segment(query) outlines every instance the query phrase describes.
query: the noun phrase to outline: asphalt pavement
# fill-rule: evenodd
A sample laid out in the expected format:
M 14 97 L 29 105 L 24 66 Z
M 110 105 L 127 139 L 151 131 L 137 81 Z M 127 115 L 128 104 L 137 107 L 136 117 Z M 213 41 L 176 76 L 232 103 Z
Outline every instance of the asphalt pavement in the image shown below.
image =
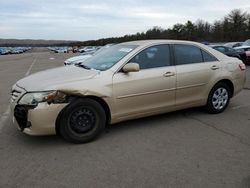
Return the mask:
M 121 123 L 107 127 L 105 132 L 100 138 L 93 142 L 79 145 L 70 144 L 57 136 L 33 137 L 21 133 L 13 126 L 9 112 L 10 87 L 20 78 L 39 71 L 63 65 L 63 61 L 74 54 L 56 54 L 45 50 L 19 55 L 0 56 L 0 187 L 86 187 L 90 188 L 101 187 L 115 188 L 120 187 L 145 187 L 206 188 L 250 188 L 250 66 L 247 70 L 247 81 L 244 89 L 240 94 L 233 98 L 228 108 L 224 113 L 215 115 L 208 114 L 200 108 L 190 109 Z

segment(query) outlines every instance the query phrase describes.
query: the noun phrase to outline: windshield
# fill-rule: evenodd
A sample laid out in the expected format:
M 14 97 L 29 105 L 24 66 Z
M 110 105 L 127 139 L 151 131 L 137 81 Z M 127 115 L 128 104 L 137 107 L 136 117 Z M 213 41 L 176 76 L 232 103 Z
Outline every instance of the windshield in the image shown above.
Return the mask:
M 81 63 L 88 67 L 94 69 L 101 70 L 99 71 L 104 71 L 112 67 L 113 66 L 128 54 L 134 50 L 137 46 L 138 45 L 125 45 L 119 44 L 121 45 L 115 45 L 108 48 L 102 50 L 97 53 L 92 57 Z
M 97 51 L 93 53 L 95 55 L 100 52 L 107 49 L 108 48 L 115 45 L 116 44 L 107 44 L 107 45 L 100 47 Z
M 250 46 L 250 39 L 248 40 L 247 40 L 242 44 L 245 46 Z

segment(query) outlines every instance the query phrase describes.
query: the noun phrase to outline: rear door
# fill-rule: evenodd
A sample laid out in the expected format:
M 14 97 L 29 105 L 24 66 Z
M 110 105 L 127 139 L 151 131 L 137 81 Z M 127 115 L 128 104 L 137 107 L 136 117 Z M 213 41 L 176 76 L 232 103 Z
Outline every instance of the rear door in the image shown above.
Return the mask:
M 177 78 L 176 103 L 177 106 L 195 104 L 206 100 L 209 91 L 208 90 L 209 87 L 219 75 L 221 67 L 219 61 L 215 57 L 196 46 L 192 45 L 182 44 L 175 44 L 173 48 L 174 49 L 175 59 Z

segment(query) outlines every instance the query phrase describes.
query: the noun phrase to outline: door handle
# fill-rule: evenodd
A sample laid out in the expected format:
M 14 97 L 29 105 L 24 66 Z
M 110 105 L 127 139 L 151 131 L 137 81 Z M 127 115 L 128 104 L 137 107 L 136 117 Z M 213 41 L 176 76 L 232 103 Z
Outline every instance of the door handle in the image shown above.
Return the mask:
M 166 72 L 166 74 L 165 72 L 163 76 L 166 77 L 170 77 L 175 75 L 175 73 L 173 72 Z
M 214 65 L 210 68 L 213 70 L 216 70 L 220 68 L 216 65 Z

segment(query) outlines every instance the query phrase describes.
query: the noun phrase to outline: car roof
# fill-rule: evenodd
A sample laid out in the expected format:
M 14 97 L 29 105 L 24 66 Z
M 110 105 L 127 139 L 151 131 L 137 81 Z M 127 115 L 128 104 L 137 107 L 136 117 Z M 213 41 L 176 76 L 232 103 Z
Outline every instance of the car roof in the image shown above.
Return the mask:
M 194 44 L 198 45 L 197 44 L 201 45 L 201 43 L 193 42 L 193 41 L 177 40 L 140 40 L 136 41 L 133 41 L 121 43 L 119 44 L 135 45 L 141 45 L 139 46 L 144 45 L 142 46 L 147 45 L 149 45 L 159 43 L 181 43 L 190 44 Z
M 151 46 L 155 45 L 168 44 L 186 44 L 195 46 L 205 51 L 205 52 L 214 56 L 220 61 L 231 61 L 232 59 L 231 57 L 227 56 L 220 52 L 207 45 L 205 45 L 201 43 L 191 41 L 179 40 L 140 40 L 136 41 L 125 42 L 117 44 L 118 45 L 135 45 L 139 46 L 134 49 L 136 50 L 131 51 L 130 54 L 122 59 L 122 63 L 126 63 L 128 61 L 133 57 L 144 49 Z M 120 68 L 120 64 L 117 64 L 110 69 L 110 71 L 115 72 Z
M 139 45 L 141 48 L 152 45 L 157 45 L 162 43 L 171 44 L 187 44 L 194 45 L 206 50 L 214 55 L 220 60 L 228 59 L 229 57 L 219 52 L 211 47 L 212 46 L 205 45 L 201 43 L 191 41 L 179 40 L 156 40 L 152 39 L 154 40 L 143 40 L 133 41 L 121 43 L 119 44 L 134 45 Z M 223 44 L 222 46 L 224 47 Z

